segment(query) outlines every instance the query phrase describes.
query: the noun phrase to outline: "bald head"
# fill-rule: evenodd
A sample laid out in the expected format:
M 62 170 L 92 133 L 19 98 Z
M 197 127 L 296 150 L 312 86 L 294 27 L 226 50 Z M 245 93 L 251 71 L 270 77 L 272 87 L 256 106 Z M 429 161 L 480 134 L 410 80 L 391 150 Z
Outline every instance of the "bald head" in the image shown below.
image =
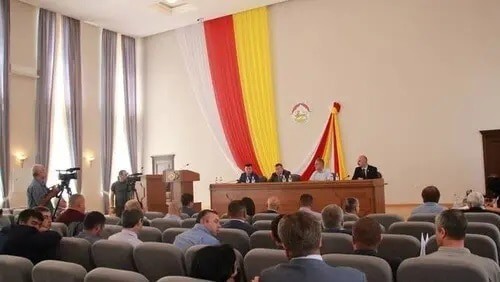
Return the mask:
M 86 210 L 85 203 L 85 199 L 83 195 L 79 194 L 75 194 L 70 196 L 68 206 L 69 208 L 80 211 L 81 213 L 85 213 L 85 208 Z
M 45 166 L 40 164 L 35 164 L 32 168 L 32 174 L 34 179 L 41 182 L 45 182 L 47 175 Z
M 358 166 L 361 167 L 366 167 L 368 164 L 368 160 L 366 156 L 365 155 L 361 155 L 360 157 L 359 155 L 358 162 Z
M 279 198 L 275 196 L 272 196 L 267 199 L 267 206 L 268 210 L 272 210 L 277 211 L 279 210 L 280 204 Z

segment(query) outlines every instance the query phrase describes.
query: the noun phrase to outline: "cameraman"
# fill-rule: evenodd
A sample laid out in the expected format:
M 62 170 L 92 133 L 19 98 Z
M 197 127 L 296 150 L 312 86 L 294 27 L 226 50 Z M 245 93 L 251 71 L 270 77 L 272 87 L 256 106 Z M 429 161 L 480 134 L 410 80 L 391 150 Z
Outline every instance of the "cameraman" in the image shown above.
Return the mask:
M 110 209 L 115 213 L 117 217 L 121 217 L 121 215 L 124 209 L 125 204 L 130 198 L 131 190 L 130 192 L 128 188 L 127 181 L 128 174 L 126 170 L 120 170 L 118 177 L 118 181 L 114 182 L 111 187 L 110 196 Z
M 52 212 L 55 210 L 50 200 L 55 197 L 56 197 L 60 190 L 56 185 L 52 186 L 50 190 L 46 185 L 47 174 L 46 169 L 43 165 L 39 164 L 35 164 L 32 169 L 33 181 L 29 186 L 27 190 L 27 199 L 29 208 L 33 208 L 37 206 L 44 206 L 48 208 Z

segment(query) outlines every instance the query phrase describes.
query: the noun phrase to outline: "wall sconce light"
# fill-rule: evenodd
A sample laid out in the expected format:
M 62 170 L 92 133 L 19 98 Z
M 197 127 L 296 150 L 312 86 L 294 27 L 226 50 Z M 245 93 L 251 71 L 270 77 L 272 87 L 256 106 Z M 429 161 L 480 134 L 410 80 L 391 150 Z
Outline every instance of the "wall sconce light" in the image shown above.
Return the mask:
M 24 165 L 24 161 L 29 157 L 27 156 L 26 155 L 26 154 L 22 152 L 19 152 L 15 154 L 16 159 L 22 169 Z
M 93 162 L 95 159 L 94 155 L 93 154 L 89 154 L 85 156 L 86 161 L 87 160 L 89 167 L 92 167 Z

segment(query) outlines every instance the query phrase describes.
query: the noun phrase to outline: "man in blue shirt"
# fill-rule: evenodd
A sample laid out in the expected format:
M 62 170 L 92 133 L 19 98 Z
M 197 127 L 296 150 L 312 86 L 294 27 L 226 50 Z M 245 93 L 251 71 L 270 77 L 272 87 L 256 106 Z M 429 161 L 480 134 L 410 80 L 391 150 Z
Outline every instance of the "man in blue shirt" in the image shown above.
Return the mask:
M 431 214 L 438 214 L 445 210 L 446 208 L 438 204 L 440 197 L 440 193 L 437 187 L 433 186 L 426 186 L 422 191 L 422 198 L 424 203 L 421 205 L 417 207 L 412 211 L 412 215 L 415 214 L 420 214 L 424 213 Z
M 214 211 L 206 209 L 201 211 L 198 215 L 196 220 L 197 224 L 193 228 L 178 235 L 176 237 L 174 241 L 174 245 L 183 251 L 186 251 L 189 247 L 197 245 L 218 245 L 220 244 L 219 240 L 215 237 L 218 233 L 221 226 L 219 220 L 218 214 Z
M 32 169 L 33 180 L 29 186 L 27 190 L 27 199 L 29 208 L 33 208 L 37 206 L 44 206 L 48 208 L 53 213 L 54 208 L 50 200 L 54 197 L 56 197 L 60 190 L 54 185 L 51 190 L 46 186 L 47 174 L 46 170 L 44 166 L 40 164 L 35 164 Z

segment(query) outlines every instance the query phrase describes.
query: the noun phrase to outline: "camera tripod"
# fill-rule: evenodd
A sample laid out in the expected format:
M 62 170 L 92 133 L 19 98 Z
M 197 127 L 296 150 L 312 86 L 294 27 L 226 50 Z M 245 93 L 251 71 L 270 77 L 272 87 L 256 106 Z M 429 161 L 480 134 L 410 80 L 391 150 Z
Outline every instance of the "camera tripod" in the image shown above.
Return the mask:
M 69 188 L 69 181 L 61 181 L 61 184 L 56 187 L 60 189 L 60 190 L 56 196 L 56 198 L 58 198 L 56 205 L 53 211 L 52 218 L 55 221 L 57 209 L 59 208 L 61 199 L 64 192 L 66 189 L 67 194 L 71 197 L 72 193 L 70 186 Z

